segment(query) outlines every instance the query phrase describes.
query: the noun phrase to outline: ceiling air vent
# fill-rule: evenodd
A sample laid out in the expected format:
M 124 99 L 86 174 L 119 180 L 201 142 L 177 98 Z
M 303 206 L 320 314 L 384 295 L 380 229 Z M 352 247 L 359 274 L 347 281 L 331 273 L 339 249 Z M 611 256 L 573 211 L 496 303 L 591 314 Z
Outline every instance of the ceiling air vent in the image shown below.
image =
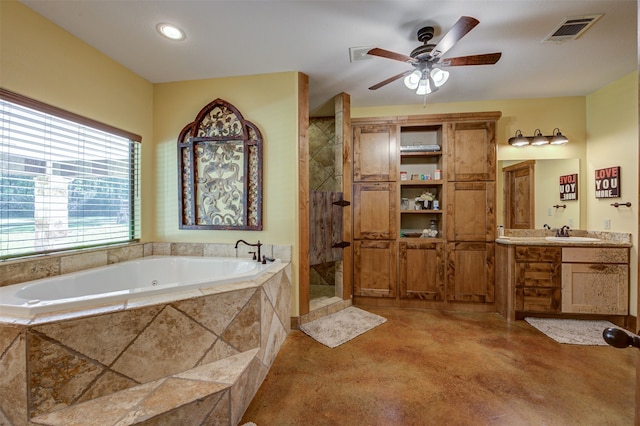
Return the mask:
M 577 39 L 600 18 L 604 14 L 596 14 L 594 15 L 587 15 L 567 18 L 545 37 L 542 42 L 544 43 L 557 42 L 562 42 Z

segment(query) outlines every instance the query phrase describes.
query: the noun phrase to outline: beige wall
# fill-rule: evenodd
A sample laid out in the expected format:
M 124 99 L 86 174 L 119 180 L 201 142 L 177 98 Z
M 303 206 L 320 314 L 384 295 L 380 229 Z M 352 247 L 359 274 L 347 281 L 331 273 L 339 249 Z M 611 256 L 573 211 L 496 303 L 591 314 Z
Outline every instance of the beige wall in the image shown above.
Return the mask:
M 638 147 L 639 134 L 638 125 L 638 73 L 634 72 L 618 80 L 587 96 L 587 127 L 588 141 L 585 173 L 587 177 L 586 196 L 588 214 L 587 219 L 587 229 L 603 230 L 604 218 L 611 220 L 611 231 L 620 232 L 631 232 L 633 236 L 632 241 L 634 245 L 631 252 L 631 288 L 630 297 L 632 314 L 637 315 L 638 285 L 638 209 L 640 208 L 638 194 L 638 160 L 639 156 Z M 621 166 L 621 198 L 613 199 L 595 199 L 595 170 L 614 166 Z M 633 204 L 631 208 L 623 207 L 618 208 L 612 207 L 611 203 L 629 201 Z
M 150 236 L 153 241 L 233 243 L 241 238 L 249 241 L 293 246 L 293 272 L 294 292 L 292 302 L 292 315 L 298 315 L 297 273 L 298 239 L 297 108 L 298 72 L 287 72 L 274 74 L 156 84 L 154 88 L 154 130 L 155 148 L 153 158 L 142 166 L 153 169 L 152 175 L 154 199 L 146 205 L 155 212 L 153 224 L 154 233 Z M 192 122 L 203 107 L 218 97 L 236 106 L 246 119 L 255 124 L 261 132 L 264 140 L 263 181 L 263 231 L 211 231 L 179 229 L 177 161 L 177 138 L 183 127 Z
M 107 57 L 98 51 L 16 1 L 2 0 L 0 4 L 0 87 L 142 136 L 143 144 L 142 154 L 143 162 L 148 162 L 153 153 L 152 113 L 153 109 L 153 88 L 152 84 Z M 142 217 L 142 240 L 148 240 L 153 230 L 151 225 L 154 212 L 143 204 Z M 142 168 L 142 203 L 150 199 L 152 179 L 148 169 Z

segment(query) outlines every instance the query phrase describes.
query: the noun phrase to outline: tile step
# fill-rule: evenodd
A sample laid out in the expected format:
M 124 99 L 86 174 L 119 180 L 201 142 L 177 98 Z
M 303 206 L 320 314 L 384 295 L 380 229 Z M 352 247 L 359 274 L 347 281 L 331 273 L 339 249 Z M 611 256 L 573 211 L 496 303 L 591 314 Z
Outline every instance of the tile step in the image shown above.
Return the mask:
M 94 424 L 120 426 L 140 424 L 150 420 L 173 419 L 185 421 L 187 416 L 199 416 L 196 425 L 205 419 L 210 420 L 215 418 L 229 425 L 233 408 L 229 403 L 231 388 L 239 380 L 258 352 L 257 348 L 141 385 L 35 417 L 31 419 L 31 425 L 64 426 L 84 426 Z

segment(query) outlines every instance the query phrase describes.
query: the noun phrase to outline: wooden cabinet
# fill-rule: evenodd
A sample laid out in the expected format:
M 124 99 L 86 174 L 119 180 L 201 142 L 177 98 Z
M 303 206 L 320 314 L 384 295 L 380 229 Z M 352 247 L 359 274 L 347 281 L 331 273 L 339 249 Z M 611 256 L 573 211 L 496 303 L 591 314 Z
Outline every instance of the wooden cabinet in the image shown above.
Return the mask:
M 371 125 L 355 127 L 353 131 L 353 182 L 369 181 L 373 182 L 396 181 L 398 173 L 397 168 L 397 151 L 396 140 L 397 126 L 391 125 Z
M 448 144 L 448 154 L 447 163 L 448 167 L 447 180 L 452 181 L 495 181 L 496 165 L 495 121 L 482 121 L 480 122 L 464 122 L 448 123 L 447 128 L 448 140 L 453 142 Z
M 395 239 L 397 236 L 397 193 L 395 183 L 379 182 L 381 183 L 358 183 L 353 185 L 353 231 L 355 239 Z
M 397 249 L 397 245 L 395 241 L 354 241 L 354 296 L 364 296 L 383 297 L 387 298 L 396 296 L 397 280 L 397 261 L 396 257 Z
M 475 242 L 448 242 L 447 247 L 447 283 L 446 292 L 448 301 L 493 303 L 495 290 L 494 271 L 495 243 Z
M 495 122 L 502 115 L 498 112 L 470 113 L 352 119 L 352 140 L 353 164 L 352 171 L 354 276 L 354 303 L 382 306 L 422 307 L 490 312 L 494 310 L 495 202 L 495 176 L 496 158 Z M 422 196 L 433 201 L 431 205 L 416 207 L 415 199 Z M 430 238 L 418 238 L 423 232 L 434 228 L 438 235 Z
M 560 247 L 524 246 L 516 246 L 515 251 L 515 311 L 560 313 L 561 295 L 561 277 L 560 273 L 562 252 Z
M 497 260 L 496 270 L 497 294 L 497 311 L 509 320 L 522 319 L 529 315 L 574 318 L 583 318 L 588 315 L 609 320 L 616 323 L 626 323 L 629 310 L 629 247 L 619 246 L 557 246 L 552 245 L 506 244 L 496 244 Z
M 615 315 L 627 315 L 629 304 L 629 248 L 603 248 L 565 247 L 562 251 L 562 313 L 602 314 Z
M 400 298 L 440 301 L 444 300 L 445 289 L 444 280 L 444 243 L 432 241 L 427 239 L 418 239 L 414 240 L 400 241 L 399 246 L 400 286 Z
M 448 182 L 447 201 L 447 241 L 493 241 L 495 237 L 496 220 L 495 215 L 495 201 L 496 195 L 495 182 Z

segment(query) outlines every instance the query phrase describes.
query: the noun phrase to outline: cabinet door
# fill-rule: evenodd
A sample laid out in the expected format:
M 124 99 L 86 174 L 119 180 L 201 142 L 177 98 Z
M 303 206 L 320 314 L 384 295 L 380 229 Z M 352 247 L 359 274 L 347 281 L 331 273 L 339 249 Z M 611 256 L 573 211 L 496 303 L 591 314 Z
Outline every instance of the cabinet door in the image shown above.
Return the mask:
M 399 243 L 400 283 L 400 298 L 411 298 L 440 301 L 444 300 L 444 244 L 440 243 L 425 241 L 408 241 Z
M 354 241 L 354 296 L 387 297 L 395 297 L 397 285 L 396 253 L 397 247 L 395 241 Z
M 561 247 L 517 246 L 515 250 L 515 309 L 519 311 L 538 312 L 559 313 L 561 305 Z
M 389 125 L 355 127 L 353 133 L 353 182 L 368 181 L 382 182 L 385 181 L 395 181 L 398 179 L 397 164 L 397 126 Z
M 496 154 L 495 121 L 486 122 L 450 123 L 447 126 L 448 143 L 447 180 L 452 181 L 495 181 L 496 165 Z
M 397 235 L 397 208 L 398 200 L 396 187 L 396 183 L 356 183 L 353 187 L 353 201 L 354 239 L 395 239 Z
M 494 243 L 474 242 L 453 242 L 447 244 L 447 301 L 479 302 L 488 303 L 494 302 L 495 283 L 494 270 Z
M 575 263 L 562 263 L 562 313 L 571 313 L 623 315 L 628 315 L 629 296 L 629 265 L 623 264 L 586 263 L 581 264 Z
M 495 234 L 495 203 L 496 195 L 494 182 L 450 182 L 448 186 L 446 214 L 447 214 L 447 240 L 452 241 L 493 241 Z

